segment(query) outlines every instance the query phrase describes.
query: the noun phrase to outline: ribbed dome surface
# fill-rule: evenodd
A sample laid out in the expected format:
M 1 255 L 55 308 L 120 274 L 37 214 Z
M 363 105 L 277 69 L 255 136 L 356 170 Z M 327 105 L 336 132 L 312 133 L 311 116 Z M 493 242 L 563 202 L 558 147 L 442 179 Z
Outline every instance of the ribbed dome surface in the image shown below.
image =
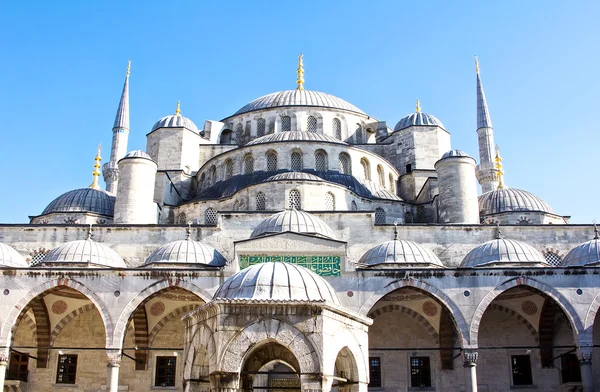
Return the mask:
M 374 197 L 382 199 L 394 200 L 403 201 L 400 197 L 385 189 L 378 189 L 380 190 L 376 190 L 373 194 Z
M 199 132 L 198 128 L 193 122 L 193 121 L 183 116 L 179 115 L 171 115 L 163 117 L 159 120 L 153 125 L 152 130 L 153 131 L 160 128 L 185 128 L 197 133 Z
M 226 259 L 217 251 L 213 248 L 200 242 L 187 239 L 172 242 L 160 247 L 151 253 L 144 264 L 144 266 L 153 265 L 168 264 L 206 265 L 220 267 L 226 265 Z
M 283 172 L 285 173 L 280 173 L 267 178 L 264 182 L 276 181 L 289 180 L 304 180 L 319 181 L 323 181 L 323 179 L 317 176 L 308 173 L 300 172 Z
M 435 117 L 426 113 L 420 112 L 416 112 L 406 116 L 399 121 L 394 128 L 394 131 L 398 131 L 407 128 L 411 126 L 438 126 L 444 129 L 445 128 L 441 121 Z
M 467 153 L 461 150 L 455 149 L 454 149 L 447 152 L 442 155 L 441 159 L 443 159 L 451 157 L 470 157 Z
M 291 232 L 311 234 L 315 234 L 335 239 L 335 236 L 331 228 L 319 218 L 303 211 L 292 209 L 275 214 L 261 222 L 252 232 L 251 239 L 264 234 L 274 233 Z
M 560 265 L 563 266 L 591 266 L 600 264 L 600 245 L 597 237 L 574 248 L 565 256 Z
M 549 205 L 538 197 L 527 191 L 517 189 L 506 188 L 499 189 L 482 194 L 479 198 L 479 210 L 481 215 L 486 215 L 504 212 L 515 211 L 539 211 L 549 213 L 553 213 Z
M 282 132 L 266 135 L 255 139 L 247 143 L 246 146 L 270 143 L 279 142 L 304 141 L 336 143 L 334 144 L 348 145 L 345 142 L 327 135 L 314 132 L 294 131 L 289 131 L 287 132 Z
M 290 106 L 308 106 L 330 108 L 343 110 L 365 114 L 362 110 L 342 99 L 332 95 L 320 92 L 308 90 L 286 90 L 269 94 L 258 98 L 252 101 L 237 111 L 234 115 L 265 109 Z
M 151 156 L 145 152 L 141 150 L 135 150 L 128 153 L 123 157 L 126 158 L 143 158 L 147 159 L 152 160 Z
M 114 216 L 114 209 L 115 197 L 106 191 L 89 188 L 82 188 L 67 192 L 53 200 L 44 210 L 41 215 L 59 212 L 90 212 L 110 216 Z
M 520 241 L 504 239 L 495 239 L 478 246 L 469 252 L 462 262 L 461 267 L 501 267 L 507 264 L 524 264 L 524 266 L 549 266 L 541 252 L 529 245 Z
M 26 261 L 15 249 L 10 246 L 0 242 L 0 267 L 4 267 L 19 268 L 28 267 L 28 263 Z
M 405 240 L 392 240 L 383 243 L 372 248 L 363 255 L 359 261 L 360 264 L 375 265 L 386 263 L 400 263 L 404 264 L 430 267 L 438 266 L 443 267 L 442 263 L 439 259 L 433 252 L 414 242 Z
M 44 258 L 41 265 L 81 263 L 88 263 L 94 266 L 102 266 L 114 268 L 126 268 L 127 266 L 121 257 L 113 250 L 107 246 L 89 239 L 84 240 L 79 240 L 68 242 L 50 251 Z
M 261 300 L 288 301 L 316 301 L 321 302 L 326 301 L 336 304 L 340 304 L 336 292 L 326 280 L 304 267 L 284 262 L 269 262 L 251 266 L 237 273 L 229 278 L 222 284 L 214 295 L 214 299 Z

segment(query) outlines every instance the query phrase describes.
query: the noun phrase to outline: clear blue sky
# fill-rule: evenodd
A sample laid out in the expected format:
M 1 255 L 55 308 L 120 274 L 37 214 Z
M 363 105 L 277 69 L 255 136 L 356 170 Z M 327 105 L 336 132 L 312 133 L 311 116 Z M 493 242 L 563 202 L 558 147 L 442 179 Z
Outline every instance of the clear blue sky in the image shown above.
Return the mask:
M 438 1 L 314 1 L 161 2 L 149 1 L 1 1 L 0 46 L 4 55 L 0 65 L 0 106 L 2 137 L 0 145 L 0 223 L 28 222 L 28 215 L 38 215 L 48 203 L 63 192 L 90 185 L 96 147 L 102 142 L 104 162 L 108 159 L 112 127 L 128 59 L 132 60 L 130 91 L 131 125 L 129 149 L 145 149 L 146 137 L 156 119 L 174 112 L 177 99 L 182 101 L 182 113 L 201 127 L 206 119 L 221 120 L 254 98 L 268 93 L 295 88 L 296 53 L 304 52 L 306 88 L 337 95 L 393 127 L 400 118 L 414 110 L 415 99 L 420 98 L 423 111 L 437 116 L 452 134 L 452 144 L 477 158 L 475 77 L 473 55 L 478 55 L 496 137 L 504 159 L 507 186 L 529 190 L 546 200 L 558 214 L 572 215 L 574 224 L 600 220 L 598 170 L 600 86 L 598 67 L 600 60 L 600 1 Z

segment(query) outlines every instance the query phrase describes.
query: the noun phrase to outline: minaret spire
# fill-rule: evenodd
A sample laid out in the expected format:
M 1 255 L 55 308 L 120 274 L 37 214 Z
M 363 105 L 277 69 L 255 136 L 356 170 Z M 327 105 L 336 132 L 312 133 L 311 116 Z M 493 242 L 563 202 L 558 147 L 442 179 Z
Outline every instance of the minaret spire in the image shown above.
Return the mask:
M 482 83 L 480 75 L 480 71 L 479 64 L 477 56 L 475 56 L 476 71 L 477 79 L 477 129 L 482 128 L 493 128 L 492 124 Z
M 303 55 L 301 52 L 298 56 L 297 80 L 297 90 L 304 90 L 304 78 L 303 59 Z

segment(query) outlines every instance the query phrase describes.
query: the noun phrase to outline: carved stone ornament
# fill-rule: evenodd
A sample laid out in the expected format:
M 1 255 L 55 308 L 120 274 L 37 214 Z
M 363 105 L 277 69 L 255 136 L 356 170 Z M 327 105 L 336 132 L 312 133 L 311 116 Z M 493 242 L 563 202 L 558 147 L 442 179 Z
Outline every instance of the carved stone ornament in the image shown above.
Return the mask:
M 108 359 L 107 366 L 110 367 L 120 367 L 121 362 L 122 358 L 121 355 L 117 354 L 108 354 Z
M 580 362 L 591 362 L 592 358 L 593 351 L 593 347 L 591 346 L 581 346 L 577 348 L 577 355 L 579 359 Z
M 475 366 L 478 358 L 478 352 L 474 350 L 464 350 L 462 351 L 464 366 L 466 367 L 470 367 Z

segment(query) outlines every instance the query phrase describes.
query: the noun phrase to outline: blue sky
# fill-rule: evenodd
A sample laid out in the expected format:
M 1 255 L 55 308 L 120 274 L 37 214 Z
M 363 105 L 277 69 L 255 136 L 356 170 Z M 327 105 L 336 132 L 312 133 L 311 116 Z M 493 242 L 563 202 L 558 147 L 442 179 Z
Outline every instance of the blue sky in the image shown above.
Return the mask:
M 529 190 L 546 200 L 558 214 L 571 215 L 574 224 L 599 220 L 597 154 L 600 138 L 597 117 L 600 106 L 599 48 L 600 30 L 600 1 L 490 1 L 488 2 L 328 1 L 283 2 L 265 1 L 198 2 L 117 1 L 1 2 L 0 46 L 4 55 L 0 65 L 0 113 L 2 117 L 2 140 L 0 147 L 0 223 L 28 222 L 28 215 L 38 215 L 53 198 L 69 190 L 90 185 L 96 147 L 103 143 L 105 162 L 109 155 L 111 131 L 128 60 L 132 60 L 130 91 L 131 127 L 129 150 L 145 149 L 146 137 L 156 119 L 174 112 L 177 100 L 181 100 L 182 112 L 201 128 L 206 119 L 220 120 L 258 96 L 295 87 L 297 53 L 304 52 L 306 88 L 337 95 L 391 126 L 414 109 L 415 100 L 420 98 L 423 111 L 437 116 L 452 134 L 452 146 L 477 157 L 475 72 L 472 55 L 478 55 L 496 137 L 504 159 L 507 186 Z

